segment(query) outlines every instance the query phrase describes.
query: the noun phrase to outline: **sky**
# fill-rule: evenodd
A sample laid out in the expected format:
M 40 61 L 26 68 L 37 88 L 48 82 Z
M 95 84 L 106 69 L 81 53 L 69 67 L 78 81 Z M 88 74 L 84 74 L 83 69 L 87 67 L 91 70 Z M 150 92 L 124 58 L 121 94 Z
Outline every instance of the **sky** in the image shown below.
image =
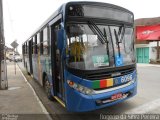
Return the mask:
M 64 3 L 68 2 L 70 0 L 3 0 L 3 6 L 4 26 L 5 42 L 8 47 L 12 47 L 9 45 L 16 39 L 19 45 L 18 50 L 21 54 L 21 46 L 23 42 L 29 38 L 32 33 L 53 13 Z M 102 2 L 114 4 L 125 8 L 133 12 L 134 14 L 135 19 L 142 18 L 159 17 L 160 15 L 160 0 L 95 0 L 98 2 Z M 83 0 L 78 0 L 79 1 L 85 1 Z M 92 0 L 87 0 L 90 1 L 94 1 Z M 74 0 L 74 1 L 78 1 L 76 0 Z

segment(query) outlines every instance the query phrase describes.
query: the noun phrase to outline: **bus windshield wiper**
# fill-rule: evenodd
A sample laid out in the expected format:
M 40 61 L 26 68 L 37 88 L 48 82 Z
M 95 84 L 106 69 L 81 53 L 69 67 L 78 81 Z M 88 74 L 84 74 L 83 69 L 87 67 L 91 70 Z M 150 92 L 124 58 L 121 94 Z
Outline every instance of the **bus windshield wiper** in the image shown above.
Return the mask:
M 98 36 L 99 39 L 100 37 L 101 42 L 106 43 L 108 43 L 107 37 L 107 34 L 105 32 L 104 34 L 106 34 L 106 36 L 103 35 L 102 31 L 101 31 L 95 23 L 91 20 L 88 21 L 89 24 L 88 24 L 90 28 L 93 28 L 90 30 L 94 29 L 94 31 Z
M 107 48 L 107 52 L 109 56 L 109 45 L 108 47 L 109 41 L 108 43 L 107 36 L 106 29 L 104 27 L 104 36 L 106 40 Z
M 120 36 L 119 41 L 122 42 L 125 32 L 125 25 L 123 23 L 122 27 L 121 25 L 118 32 L 118 36 Z
M 94 33 L 95 34 L 99 35 L 98 36 L 99 41 L 100 40 L 102 44 L 106 43 L 107 54 L 109 55 L 109 48 L 108 43 L 109 43 L 107 39 L 107 35 L 105 27 L 103 30 L 104 30 L 104 35 L 102 32 L 96 24 L 91 20 L 87 21 L 90 23 L 88 25 Z M 91 25 L 90 26 L 90 24 L 91 24 Z M 96 31 L 97 31 L 97 32 L 96 33 Z
M 88 24 L 89 28 L 91 29 L 93 33 L 98 35 L 98 37 L 97 35 L 98 39 L 103 45 L 104 43 L 104 42 L 102 38 L 97 34 L 96 30 L 94 29 L 92 25 Z
M 116 30 L 114 28 L 114 34 L 116 39 L 116 43 L 118 47 L 118 53 L 120 57 L 120 48 L 119 43 L 121 43 L 119 40 L 119 38 Z
M 117 32 L 115 28 L 114 30 L 114 34 L 116 39 L 116 43 L 118 47 L 118 53 L 120 57 L 120 48 L 119 44 L 122 43 L 123 38 L 125 33 L 125 26 L 124 25 L 120 27 L 118 33 Z M 123 29 L 123 30 L 122 31 L 122 29 Z

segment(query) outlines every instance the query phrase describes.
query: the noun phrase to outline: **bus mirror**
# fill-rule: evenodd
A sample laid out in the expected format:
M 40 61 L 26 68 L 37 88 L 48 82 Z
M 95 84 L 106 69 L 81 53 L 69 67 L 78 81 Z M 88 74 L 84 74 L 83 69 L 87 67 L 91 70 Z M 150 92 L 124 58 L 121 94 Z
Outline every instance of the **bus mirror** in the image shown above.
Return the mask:
M 61 29 L 57 31 L 57 46 L 61 51 L 63 49 L 64 45 L 64 29 Z

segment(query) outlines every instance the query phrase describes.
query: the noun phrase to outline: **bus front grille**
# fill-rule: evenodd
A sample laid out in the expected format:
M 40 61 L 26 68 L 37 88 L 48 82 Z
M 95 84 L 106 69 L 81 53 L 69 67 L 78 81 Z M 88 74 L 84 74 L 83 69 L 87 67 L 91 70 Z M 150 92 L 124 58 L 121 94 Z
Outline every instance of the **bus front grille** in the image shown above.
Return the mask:
M 134 68 L 129 68 L 131 69 L 120 70 L 116 70 L 108 72 L 103 72 L 95 73 L 91 73 L 86 75 L 85 79 L 91 80 L 95 80 L 106 79 L 114 77 L 112 75 L 112 74 L 117 72 L 121 73 L 115 77 L 126 75 L 131 73 L 136 69 Z

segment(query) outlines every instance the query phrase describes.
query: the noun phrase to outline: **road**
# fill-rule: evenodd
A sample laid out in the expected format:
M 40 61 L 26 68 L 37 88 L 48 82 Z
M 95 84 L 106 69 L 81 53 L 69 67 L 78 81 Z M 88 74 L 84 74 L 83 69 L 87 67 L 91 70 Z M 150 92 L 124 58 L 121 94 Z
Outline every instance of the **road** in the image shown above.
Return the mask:
M 91 112 L 81 113 L 70 113 L 66 111 L 66 109 L 61 106 L 58 102 L 54 101 L 49 101 L 46 97 L 42 87 L 29 76 L 26 73 L 23 67 L 22 63 L 18 63 L 22 71 L 28 80 L 35 90 L 40 99 L 48 111 L 54 119 L 64 119 L 64 118 L 69 120 L 72 119 L 80 120 L 85 119 L 92 119 L 90 120 L 96 119 L 100 119 L 100 114 L 160 114 L 160 71 L 160 67 L 154 66 L 139 65 L 137 66 L 138 72 L 138 92 L 136 96 L 128 100 L 118 104 L 105 108 L 97 110 Z

